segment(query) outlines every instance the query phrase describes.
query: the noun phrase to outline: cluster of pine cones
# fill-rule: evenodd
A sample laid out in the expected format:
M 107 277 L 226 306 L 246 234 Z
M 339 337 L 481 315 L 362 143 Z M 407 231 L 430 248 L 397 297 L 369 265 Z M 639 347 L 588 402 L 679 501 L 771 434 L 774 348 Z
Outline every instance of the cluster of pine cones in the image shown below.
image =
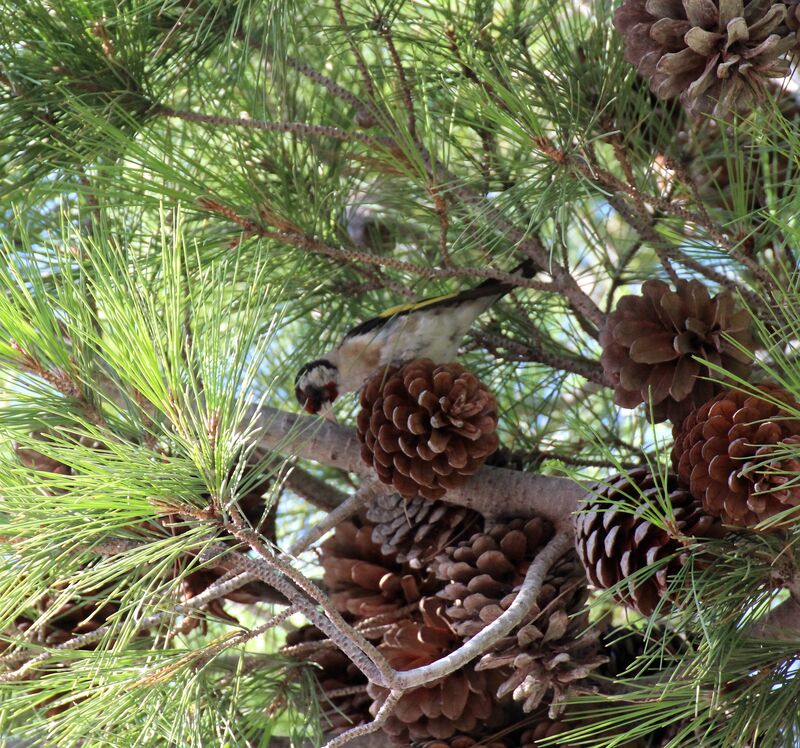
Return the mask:
M 364 515 L 341 524 L 319 550 L 326 588 L 336 608 L 373 643 L 397 671 L 417 668 L 443 657 L 483 630 L 513 603 L 528 567 L 553 535 L 552 525 L 539 518 L 487 525 L 478 513 L 442 502 L 418 498 L 407 500 L 395 494 L 379 498 Z M 561 714 L 566 695 L 596 691 L 605 677 L 614 677 L 641 653 L 643 643 L 620 645 L 602 637 L 603 629 L 590 626 L 585 607 L 588 594 L 584 570 L 574 551 L 569 551 L 552 567 L 534 604 L 523 622 L 476 661 L 432 683 L 405 693 L 383 729 L 391 744 L 429 748 L 537 748 L 539 741 L 575 726 L 574 715 Z M 347 658 L 313 626 L 306 626 L 289 634 L 285 653 L 316 666 L 325 731 L 331 735 L 372 720 L 388 693 L 367 680 Z M 658 735 L 640 745 L 659 745 Z
M 628 408 L 643 404 L 652 421 L 673 421 L 672 471 L 654 477 L 648 468 L 638 468 L 595 485 L 576 521 L 577 549 L 591 582 L 599 588 L 615 588 L 617 599 L 648 614 L 667 605 L 667 588 L 687 556 L 677 539 L 721 537 L 726 526 L 751 527 L 769 519 L 769 528 L 777 529 L 797 515 L 800 498 L 800 406 L 787 391 L 770 382 L 736 387 L 719 379 L 723 371 L 747 382 L 753 344 L 746 310 L 737 310 L 731 295 L 726 290 L 711 298 L 702 282 L 681 280 L 674 290 L 661 281 L 645 281 L 640 295 L 624 296 L 601 330 L 602 364 L 615 389 L 615 402 Z M 655 515 L 672 517 L 670 531 L 650 521 Z M 711 362 L 713 370 L 692 357 Z M 656 573 L 644 574 L 645 566 Z

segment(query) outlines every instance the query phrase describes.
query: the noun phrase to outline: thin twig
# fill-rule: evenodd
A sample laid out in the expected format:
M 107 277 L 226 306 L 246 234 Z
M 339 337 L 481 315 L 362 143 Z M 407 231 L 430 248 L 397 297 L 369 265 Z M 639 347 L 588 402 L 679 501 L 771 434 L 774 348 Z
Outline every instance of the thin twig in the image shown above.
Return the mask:
M 313 582 L 274 554 L 263 542 L 260 537 L 247 526 L 238 508 L 231 506 L 231 522 L 219 521 L 222 526 L 257 552 L 268 566 L 284 575 L 295 586 L 323 609 L 328 619 L 343 636 L 349 638 L 369 659 L 378 672 L 379 682 L 390 683 L 392 670 L 385 658 L 361 633 L 347 623 L 328 598 Z M 373 680 L 377 677 L 374 672 L 369 678 Z
M 411 91 L 402 61 L 394 43 L 390 27 L 381 20 L 379 27 L 379 32 L 385 42 L 399 80 L 405 108 L 407 113 L 407 123 L 409 133 L 413 142 L 417 143 L 416 120 L 414 106 Z
M 341 0 L 334 0 L 334 4 L 339 24 L 346 37 L 352 53 L 354 57 L 365 88 L 371 100 L 375 100 L 376 94 L 372 80 L 365 61 L 358 47 L 352 39 L 344 12 L 342 7 Z
M 604 386 L 609 386 L 599 362 L 590 360 L 564 356 L 527 346 L 504 336 L 481 331 L 470 331 L 470 337 L 499 357 L 515 361 L 527 361 L 541 363 L 554 369 L 578 374 L 588 380 Z M 510 356 L 501 353 L 501 348 L 514 354 Z
M 208 603 L 223 597 L 255 579 L 253 575 L 242 573 L 225 580 L 221 580 L 211 585 L 205 590 L 184 603 L 175 605 L 169 610 L 146 617 L 135 623 L 137 630 L 147 629 L 160 624 L 167 618 L 177 615 L 189 615 L 196 612 Z M 102 639 L 114 627 L 107 624 L 87 633 L 75 636 L 28 660 L 30 653 L 26 651 L 21 651 L 0 657 L 0 665 L 13 666 L 27 660 L 26 667 L 51 658 L 60 651 L 77 649 L 94 644 Z M 18 680 L 24 673 L 15 678 L 13 672 L 7 676 L 0 676 L 0 680 Z
M 162 105 L 154 112 L 160 115 L 213 126 L 232 126 L 263 131 L 292 133 L 307 136 L 327 137 L 344 142 L 358 142 L 372 149 L 383 149 L 382 144 L 376 139 L 361 133 L 350 132 L 331 126 L 316 125 L 300 122 L 269 122 L 247 118 L 212 115 L 186 110 L 176 110 Z
M 389 256 L 383 256 L 347 248 L 338 248 L 327 244 L 321 240 L 304 234 L 269 230 L 260 224 L 237 214 L 233 209 L 215 200 L 202 197 L 198 202 L 204 209 L 218 213 L 241 226 L 245 232 L 278 241 L 343 262 L 354 264 L 359 263 L 408 272 L 426 278 L 459 278 L 494 279 L 517 286 L 548 292 L 558 292 L 556 285 L 491 268 L 437 268 L 425 267 Z M 405 295 L 418 296 L 404 288 Z
M 356 513 L 376 495 L 375 482 L 366 480 L 356 492 L 345 501 L 327 514 L 320 522 L 305 533 L 288 549 L 289 556 L 298 556 L 309 548 L 327 532 Z
M 377 731 L 386 721 L 403 695 L 404 690 L 398 689 L 390 691 L 380 708 L 372 722 L 354 727 L 335 737 L 324 745 L 323 748 L 340 748 L 353 740 L 357 738 Z

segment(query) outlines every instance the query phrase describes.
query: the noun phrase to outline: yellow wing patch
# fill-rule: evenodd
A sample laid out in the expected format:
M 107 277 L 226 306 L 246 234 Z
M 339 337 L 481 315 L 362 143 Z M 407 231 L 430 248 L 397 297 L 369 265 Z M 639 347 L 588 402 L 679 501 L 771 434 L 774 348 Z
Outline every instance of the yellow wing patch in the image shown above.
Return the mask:
M 387 309 L 378 315 L 382 319 L 406 312 L 415 311 L 446 300 L 454 298 L 459 295 L 459 292 L 452 293 L 405 304 L 398 305 Z

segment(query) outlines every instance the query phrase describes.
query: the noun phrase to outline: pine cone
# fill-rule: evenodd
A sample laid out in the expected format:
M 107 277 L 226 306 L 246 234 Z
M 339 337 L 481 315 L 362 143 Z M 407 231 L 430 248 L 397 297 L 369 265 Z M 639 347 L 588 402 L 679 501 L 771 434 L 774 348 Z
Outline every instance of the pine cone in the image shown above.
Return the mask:
M 596 632 L 587 631 L 589 625 L 588 614 L 584 612 L 570 618 L 564 610 L 556 607 L 550 613 L 547 609 L 540 618 L 526 623 L 509 636 L 499 641 L 489 653 L 483 655 L 476 667 L 478 671 L 499 669 L 505 676 L 497 691 L 497 697 L 502 698 L 511 692 L 514 700 L 521 703 L 523 711 L 530 712 L 544 704 L 548 705 L 548 715 L 553 718 L 561 714 L 569 697 L 581 693 L 588 693 L 596 690 L 594 686 L 586 683 L 585 679 L 606 660 L 601 650 Z
M 336 735 L 352 727 L 372 721 L 368 710 L 372 700 L 366 693 L 367 679 L 342 651 L 335 647 L 317 646 L 296 656 L 300 659 L 316 666 L 315 674 L 318 682 L 318 698 L 322 712 L 325 735 Z M 325 635 L 314 626 L 306 625 L 286 635 L 286 649 L 299 645 L 319 643 L 326 640 Z M 337 696 L 335 692 L 347 688 L 363 687 L 363 691 Z
M 513 692 L 514 700 L 522 701 L 525 712 L 534 709 L 549 692 L 560 701 L 573 684 L 604 660 L 596 658 L 598 643 L 579 637 L 588 622 L 580 612 L 585 604 L 587 595 L 583 570 L 574 552 L 568 552 L 550 569 L 536 601 L 521 624 L 497 643 L 479 662 L 477 670 L 499 670 L 498 699 Z M 455 631 L 466 640 L 478 634 L 485 626 L 498 618 L 515 600 L 529 566 L 553 534 L 553 526 L 539 517 L 525 522 L 517 518 L 448 549 L 432 567 L 435 575 L 450 583 L 436 595 L 448 603 L 445 612 Z
M 40 472 L 52 473 L 62 475 L 69 475 L 71 471 L 68 466 L 51 457 L 45 455 L 30 447 L 26 447 L 15 441 L 13 444 L 13 448 L 20 463 L 27 468 Z M 48 431 L 42 430 L 31 432 L 30 437 L 39 441 L 46 442 L 52 438 Z
M 541 719 L 534 728 L 525 731 L 522 735 L 520 741 L 521 743 L 520 748 L 544 748 L 540 742 L 558 735 L 565 732 L 571 727 L 563 722 L 550 719 L 543 715 Z M 568 748 L 567 744 L 547 742 L 547 748 Z
M 675 531 L 672 535 L 648 521 L 644 515 L 648 510 L 657 509 L 663 501 L 663 485 L 657 483 L 648 469 L 642 467 L 612 478 L 609 482 L 596 485 L 588 495 L 583 510 L 576 517 L 576 550 L 585 568 L 590 584 L 605 590 L 627 579 L 627 591 L 620 590 L 614 596 L 619 602 L 633 606 L 644 615 L 650 615 L 664 598 L 671 578 L 685 562 L 685 555 L 679 555 L 660 565 L 654 574 L 634 580 L 630 579 L 632 575 L 678 552 L 681 546 L 674 538 L 675 534 L 692 537 L 711 537 L 720 535 L 719 524 L 707 514 L 687 490 L 679 488 L 677 476 L 671 473 L 667 477 L 666 485 L 675 521 Z
M 417 575 L 411 574 L 391 556 L 383 555 L 380 547 L 372 539 L 374 525 L 351 519 L 338 525 L 333 535 L 321 545 L 321 562 L 324 569 L 324 583 L 337 610 L 349 613 L 361 619 L 389 613 L 419 600 L 427 584 Z
M 476 533 L 468 540 L 446 550 L 431 566 L 433 573 L 448 584 L 436 595 L 448 604 L 444 612 L 452 623 L 454 631 L 465 640 L 482 631 L 485 626 L 498 618 L 515 599 L 530 564 L 553 536 L 552 524 L 541 518 L 526 520 L 514 519 L 505 524 L 499 524 L 485 533 Z M 531 619 L 535 618 L 555 600 L 571 614 L 581 609 L 585 601 L 584 572 L 574 554 L 570 553 L 563 557 L 550 571 L 530 613 Z
M 414 743 L 415 747 L 424 748 L 509 748 L 505 742 L 492 739 L 485 739 L 477 740 L 471 737 L 460 735 L 444 740 L 437 740 L 420 743 Z
M 637 630 L 625 628 L 613 628 L 605 632 L 602 637 L 603 652 L 608 660 L 598 670 L 599 675 L 609 678 L 618 678 L 624 674 L 640 676 L 654 675 L 669 665 L 669 657 L 678 655 L 686 649 L 686 642 L 677 634 L 669 631 L 662 626 L 655 625 L 646 637 Z M 647 656 L 645 660 L 639 662 L 639 658 Z
M 635 65 L 639 74 L 648 80 L 651 89 L 661 99 L 680 97 L 681 102 L 691 113 L 724 116 L 730 111 L 747 112 L 754 106 L 770 79 L 784 77 L 791 71 L 787 52 L 797 47 L 797 39 L 787 23 L 786 4 L 749 3 L 745 8 L 743 0 L 722 4 L 718 1 L 700 0 L 669 1 L 647 0 L 627 0 L 614 13 L 614 26 L 624 37 L 625 59 Z
M 623 407 L 632 408 L 643 403 L 653 406 L 652 420 L 658 422 L 668 418 L 677 424 L 696 406 L 708 400 L 721 387 L 703 377 L 714 376 L 707 367 L 694 360 L 694 356 L 705 359 L 734 375 L 743 376 L 749 371 L 749 356 L 724 338 L 728 335 L 747 350 L 754 344 L 749 329 L 749 313 L 745 310 L 736 310 L 731 295 L 725 290 L 710 299 L 707 289 L 698 281 L 679 281 L 674 292 L 662 281 L 650 280 L 642 284 L 642 296 L 629 295 L 620 299 L 614 312 L 607 317 L 599 338 L 603 350 L 600 362 L 615 388 L 614 402 Z
M 367 519 L 376 523 L 372 535 L 373 542 L 381 544 L 381 552 L 385 555 L 393 555 L 399 563 L 408 563 L 412 569 L 420 569 L 457 537 L 482 526 L 482 515 L 472 510 L 440 501 L 432 501 L 418 497 L 407 499 L 394 493 L 373 498 L 367 513 Z
M 469 733 L 496 725 L 504 716 L 503 709 L 493 697 L 493 684 L 487 674 L 476 672 L 470 664 L 428 685 L 417 688 L 403 695 L 382 729 L 401 744 L 406 744 L 411 740 L 448 739 L 458 732 Z M 462 643 L 442 613 L 443 604 L 435 598 L 425 598 L 420 602 L 421 620 L 407 619 L 394 624 L 384 635 L 382 644 L 378 647 L 395 670 L 408 670 L 431 663 L 457 648 Z M 375 715 L 388 695 L 388 691 L 370 682 L 368 692 L 375 700 L 370 710 Z
M 672 453 L 673 466 L 681 480 L 709 513 L 722 519 L 726 525 L 751 526 L 778 513 L 800 505 L 800 487 L 796 481 L 800 471 L 800 420 L 788 417 L 787 410 L 760 397 L 731 389 L 720 394 L 691 413 L 681 425 L 673 428 L 675 440 Z M 796 410 L 800 407 L 791 395 L 774 385 L 762 385 L 758 389 L 766 396 Z
M 381 481 L 392 485 L 402 496 L 411 497 L 419 495 L 429 499 L 440 499 L 448 489 L 458 487 L 481 466 L 488 456 L 496 450 L 499 442 L 495 432 L 497 420 L 495 399 L 480 381 L 457 363 L 437 365 L 428 359 L 418 359 L 398 368 L 378 371 L 362 390 L 360 411 L 357 422 L 362 458 L 374 467 Z

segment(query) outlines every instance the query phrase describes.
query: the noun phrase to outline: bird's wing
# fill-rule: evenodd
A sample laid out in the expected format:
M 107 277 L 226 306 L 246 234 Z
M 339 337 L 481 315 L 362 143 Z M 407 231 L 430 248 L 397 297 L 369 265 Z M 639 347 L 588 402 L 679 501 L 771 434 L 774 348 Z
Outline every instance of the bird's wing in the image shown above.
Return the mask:
M 427 298 L 391 307 L 385 310 L 377 316 L 362 322 L 350 330 L 345 336 L 345 340 L 355 336 L 379 331 L 387 322 L 396 317 L 406 315 L 423 309 L 428 310 L 444 307 L 457 305 L 461 303 L 486 297 L 501 296 L 512 290 L 515 286 L 510 283 L 489 278 L 478 286 L 461 291 Z M 532 277 L 539 269 L 529 261 L 525 261 L 511 272 L 518 273 L 523 277 Z

